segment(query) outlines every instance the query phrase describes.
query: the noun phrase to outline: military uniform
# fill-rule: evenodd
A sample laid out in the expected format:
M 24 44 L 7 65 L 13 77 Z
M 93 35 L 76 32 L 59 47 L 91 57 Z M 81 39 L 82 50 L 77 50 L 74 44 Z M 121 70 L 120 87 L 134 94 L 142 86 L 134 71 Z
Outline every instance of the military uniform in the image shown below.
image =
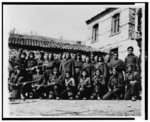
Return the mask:
M 24 81 L 24 77 L 22 75 L 18 74 L 16 74 L 12 73 L 10 78 L 9 79 L 9 90 L 12 94 L 11 98 L 18 99 L 16 98 L 20 98 L 20 95 L 23 95 L 22 89 L 22 85 L 19 83 L 22 83 Z
M 79 83 L 79 79 L 81 74 L 82 66 L 83 63 L 80 61 L 74 61 L 75 67 L 75 81 L 77 85 Z
M 104 76 L 102 75 L 99 76 L 95 75 L 92 80 L 93 86 L 94 86 L 93 93 L 91 97 L 91 99 L 98 98 L 96 99 L 101 99 L 103 95 L 104 95 L 107 90 L 106 83 Z
M 104 78 L 107 78 L 108 76 L 108 71 L 107 64 L 103 62 L 101 63 L 94 64 L 96 65 L 94 66 L 96 71 L 98 68 L 101 72 Z
M 133 66 L 133 70 L 135 71 L 139 71 L 140 70 L 139 61 L 138 57 L 133 54 L 128 54 L 126 58 L 125 57 L 125 62 L 126 70 L 128 66 L 131 65 Z
M 83 63 L 82 68 L 82 70 L 86 70 L 88 76 L 91 78 L 94 76 L 94 67 L 92 63 L 85 63 L 87 62 Z
M 114 68 L 116 68 L 118 72 L 123 73 L 121 72 L 125 70 L 125 66 L 123 61 L 120 59 L 116 59 L 118 60 L 111 60 L 110 65 L 109 63 L 110 68 L 116 67 Z
M 33 82 L 36 82 L 32 84 L 32 89 L 33 89 L 36 96 L 42 98 L 44 97 L 44 91 L 46 84 L 46 80 L 45 82 L 44 76 L 39 74 L 40 75 L 35 74 L 34 76 L 33 74 Z
M 112 75 L 109 80 L 108 85 L 109 92 L 103 96 L 104 101 L 105 100 L 107 99 L 111 99 L 115 98 L 120 99 L 120 94 L 124 92 L 124 79 L 122 73 L 117 73 L 116 75 Z
M 74 64 L 74 63 L 72 59 L 67 59 L 69 60 L 63 59 L 61 62 L 59 69 L 59 72 L 62 73 L 63 79 L 64 80 L 65 79 L 65 75 L 68 70 L 74 78 L 75 73 Z
M 141 86 L 139 73 L 138 73 L 134 71 L 130 72 L 132 73 L 126 73 L 125 77 L 126 89 L 125 98 L 126 100 L 131 98 L 133 96 L 138 96 L 139 95 L 139 91 Z
M 47 85 L 47 91 L 46 89 L 48 96 L 50 93 L 50 98 L 56 98 L 56 99 L 60 97 L 61 97 L 61 92 L 63 85 L 62 78 L 61 74 L 60 77 L 58 74 L 57 76 L 53 75 L 51 77 L 50 75 Z
M 91 81 L 90 77 L 85 77 L 87 78 L 81 78 L 79 83 L 78 86 L 78 92 L 76 96 L 77 99 L 84 98 L 89 98 L 91 93 Z

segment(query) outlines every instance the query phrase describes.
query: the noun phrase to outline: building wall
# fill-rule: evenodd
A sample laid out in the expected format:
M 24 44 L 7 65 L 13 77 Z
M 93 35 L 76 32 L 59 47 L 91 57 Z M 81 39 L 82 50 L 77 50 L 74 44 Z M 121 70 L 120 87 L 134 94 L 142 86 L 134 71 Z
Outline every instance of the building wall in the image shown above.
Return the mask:
M 133 38 L 134 38 L 134 35 L 131 34 L 133 33 L 135 28 L 134 20 L 135 16 L 131 13 L 134 13 L 134 9 L 124 8 L 120 8 L 110 13 L 95 21 L 88 25 L 88 38 L 86 42 L 86 45 L 91 46 L 95 48 L 101 49 L 102 51 L 110 53 L 109 52 L 110 50 L 114 48 L 118 48 L 119 58 L 124 59 L 127 54 L 127 47 L 130 46 L 134 46 L 135 50 L 134 51 L 136 55 L 139 55 L 139 49 L 137 43 Z M 116 13 L 120 13 L 120 29 L 119 33 L 115 34 L 116 35 L 111 35 L 112 21 L 112 16 L 116 14 Z M 99 24 L 98 35 L 98 39 L 96 42 L 92 43 L 92 33 L 93 25 L 97 24 L 97 23 Z

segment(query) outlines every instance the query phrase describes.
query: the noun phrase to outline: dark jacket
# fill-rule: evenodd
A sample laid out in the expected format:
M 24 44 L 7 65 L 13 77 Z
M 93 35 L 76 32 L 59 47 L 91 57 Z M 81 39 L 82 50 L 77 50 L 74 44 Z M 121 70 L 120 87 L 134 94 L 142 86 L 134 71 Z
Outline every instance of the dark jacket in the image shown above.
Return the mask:
M 94 67 L 95 67 L 95 70 L 99 69 L 102 73 L 105 78 L 108 76 L 108 71 L 107 64 L 103 62 L 101 64 L 97 63 L 96 63 Z
M 68 70 L 70 72 L 73 77 L 75 73 L 74 64 L 74 63 L 72 59 L 67 59 L 69 60 L 62 60 L 59 68 L 59 72 L 62 73 L 63 78 L 65 78 L 65 75 Z
M 110 78 L 108 83 L 108 87 L 109 89 L 118 88 L 124 87 L 125 83 L 124 85 L 124 79 L 122 73 L 117 73 L 116 75 L 112 75 Z
M 127 55 L 127 57 L 125 59 L 125 64 L 126 68 L 130 65 L 132 65 L 135 71 L 139 71 L 140 66 L 139 65 L 139 61 L 138 57 L 133 54 L 129 54 L 131 55 Z

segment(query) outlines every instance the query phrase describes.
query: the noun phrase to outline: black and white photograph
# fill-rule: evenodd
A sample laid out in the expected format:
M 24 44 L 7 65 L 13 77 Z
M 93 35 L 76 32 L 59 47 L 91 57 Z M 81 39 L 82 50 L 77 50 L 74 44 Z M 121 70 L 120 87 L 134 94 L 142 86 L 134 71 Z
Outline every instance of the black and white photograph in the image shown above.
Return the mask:
M 144 120 L 148 118 L 147 111 L 147 101 L 148 87 L 147 70 L 148 55 L 147 46 L 148 42 L 146 33 L 148 32 L 148 20 L 148 3 L 137 2 L 137 3 L 98 3 L 51 3 L 53 2 L 45 3 L 10 3 L 4 2 L 2 5 L 2 56 L 2 111 L 3 119 L 9 120 L 22 119 L 60 119 L 108 119 L 114 119 L 116 118 L 133 120 L 138 119 Z

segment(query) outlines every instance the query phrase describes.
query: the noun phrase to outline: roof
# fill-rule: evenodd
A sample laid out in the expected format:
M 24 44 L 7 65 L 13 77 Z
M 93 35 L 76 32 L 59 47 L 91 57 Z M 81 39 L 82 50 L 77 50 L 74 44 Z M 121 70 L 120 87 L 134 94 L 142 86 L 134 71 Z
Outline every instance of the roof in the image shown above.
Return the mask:
M 49 40 L 35 37 L 26 35 L 16 34 L 12 34 L 14 35 L 10 35 L 9 40 L 9 46 L 19 46 L 24 47 L 22 46 L 31 47 L 39 47 L 45 49 L 56 49 L 69 50 L 67 51 L 71 50 L 75 51 L 90 52 L 102 52 L 98 49 L 96 49 L 89 46 L 81 45 L 73 44 L 58 42 L 56 42 L 56 40 L 48 38 L 51 40 Z
M 89 24 L 97 20 L 98 19 L 99 19 L 105 15 L 117 9 L 118 8 L 106 8 L 105 10 L 91 18 L 86 21 L 86 24 Z

